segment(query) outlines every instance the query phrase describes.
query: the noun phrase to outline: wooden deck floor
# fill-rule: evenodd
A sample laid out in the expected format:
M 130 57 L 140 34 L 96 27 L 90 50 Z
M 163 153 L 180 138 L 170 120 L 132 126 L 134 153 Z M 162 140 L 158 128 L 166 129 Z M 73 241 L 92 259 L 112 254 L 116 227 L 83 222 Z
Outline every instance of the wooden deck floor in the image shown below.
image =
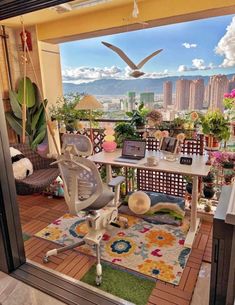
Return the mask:
M 212 238 L 212 224 L 208 222 L 203 222 L 194 242 L 193 248 L 184 271 L 179 285 L 176 286 L 159 281 L 156 282 L 156 286 L 153 290 L 147 305 L 190 305 L 202 261 L 211 262 Z M 26 258 L 43 265 L 42 258 L 45 253 L 49 250 L 60 246 L 50 242 L 33 236 L 37 232 L 44 228 L 53 221 L 67 212 L 67 207 L 63 199 L 50 199 L 41 195 L 36 195 L 32 196 L 18 196 L 19 207 L 23 232 L 32 236 L 25 244 Z M 50 262 L 45 266 L 79 280 L 89 269 L 95 263 L 95 259 L 80 253 L 76 251 L 70 250 L 56 257 L 51 257 Z

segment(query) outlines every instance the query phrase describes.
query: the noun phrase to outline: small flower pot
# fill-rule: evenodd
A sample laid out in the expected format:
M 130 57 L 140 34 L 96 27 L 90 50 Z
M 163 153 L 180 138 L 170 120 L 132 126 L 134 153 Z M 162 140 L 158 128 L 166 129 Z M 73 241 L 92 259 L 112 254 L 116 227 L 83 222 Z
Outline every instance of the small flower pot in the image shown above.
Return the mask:
M 231 161 L 228 161 L 223 163 L 223 168 L 228 169 L 233 169 L 234 165 L 235 164 Z
M 193 188 L 192 183 L 187 183 L 186 186 L 186 191 L 190 194 L 192 194 L 192 186 Z
M 209 199 L 213 198 L 213 197 L 215 193 L 215 191 L 213 187 L 214 186 L 210 186 L 204 185 L 203 192 L 205 198 Z
M 202 181 L 205 183 L 209 183 L 207 184 L 212 183 L 214 183 L 212 182 L 216 179 L 215 178 L 214 174 L 210 172 L 209 174 L 208 172 L 208 175 L 202 178 Z

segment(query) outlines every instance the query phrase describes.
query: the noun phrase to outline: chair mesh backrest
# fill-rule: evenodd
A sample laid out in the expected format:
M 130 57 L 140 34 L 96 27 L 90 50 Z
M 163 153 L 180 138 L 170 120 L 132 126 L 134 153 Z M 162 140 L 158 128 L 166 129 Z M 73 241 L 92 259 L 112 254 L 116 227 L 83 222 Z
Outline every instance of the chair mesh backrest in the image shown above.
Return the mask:
M 89 198 L 96 193 L 102 193 L 102 181 L 99 173 L 97 168 L 93 162 L 85 158 L 79 157 L 74 157 L 77 163 L 76 165 L 70 161 L 66 161 L 59 164 L 60 169 L 63 179 L 65 185 L 66 183 L 66 188 L 68 192 L 68 197 L 71 198 L 72 190 L 74 186 L 73 183 L 73 177 L 75 176 L 76 178 L 77 196 L 76 200 L 83 201 Z M 82 167 L 82 163 L 86 167 L 86 168 Z M 69 206 L 68 202 L 67 203 Z
M 90 140 L 87 136 L 78 134 L 64 134 L 62 138 L 63 144 L 63 150 L 67 145 L 71 145 L 71 144 L 75 146 L 79 155 L 84 156 L 90 156 L 92 153 L 92 148 L 93 150 L 92 144 Z

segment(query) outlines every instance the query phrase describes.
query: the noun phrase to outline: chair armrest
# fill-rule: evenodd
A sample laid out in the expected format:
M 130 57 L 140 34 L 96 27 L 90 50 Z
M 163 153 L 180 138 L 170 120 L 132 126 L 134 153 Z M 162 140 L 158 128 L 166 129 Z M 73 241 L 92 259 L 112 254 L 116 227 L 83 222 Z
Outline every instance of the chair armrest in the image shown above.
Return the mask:
M 117 177 L 111 179 L 111 180 L 108 184 L 109 187 L 115 187 L 119 185 L 123 182 L 125 181 L 125 177 L 121 176 L 117 176 Z

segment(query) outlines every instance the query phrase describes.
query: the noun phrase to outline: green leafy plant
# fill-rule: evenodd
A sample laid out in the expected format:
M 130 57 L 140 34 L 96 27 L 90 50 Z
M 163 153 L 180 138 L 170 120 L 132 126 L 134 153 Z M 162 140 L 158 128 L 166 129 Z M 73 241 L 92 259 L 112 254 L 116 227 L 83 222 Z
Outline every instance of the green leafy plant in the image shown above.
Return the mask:
M 76 105 L 79 103 L 80 99 L 80 95 L 76 95 L 64 97 L 59 98 L 55 106 L 50 107 L 50 114 L 53 119 L 58 121 L 59 123 L 63 123 L 67 126 L 65 127 L 69 130 L 73 130 L 76 129 L 76 125 L 79 120 L 88 120 L 90 115 L 89 111 L 85 110 L 79 110 L 75 109 Z M 98 123 L 93 120 L 100 118 L 102 116 L 103 112 L 98 110 L 94 110 L 92 113 L 92 123 L 93 127 L 97 127 Z
M 147 115 L 149 111 L 148 109 L 144 107 L 144 103 L 141 103 L 136 110 L 133 110 L 129 112 L 126 112 L 126 115 L 131 118 L 130 123 L 133 126 L 137 128 L 144 127 L 146 122 L 146 115 Z
M 211 135 L 213 136 L 220 141 L 224 140 L 226 141 L 230 138 L 229 120 L 225 118 L 221 111 L 220 110 L 216 110 L 214 111 L 209 111 L 205 114 L 206 115 L 201 117 L 201 120 L 202 130 L 205 135 Z
M 129 123 L 118 123 L 114 129 L 115 133 L 115 137 L 118 147 L 122 147 L 123 141 L 126 139 L 140 139 L 140 138 L 139 134 L 137 134 L 134 127 Z
M 30 79 L 26 77 L 26 94 L 25 98 L 26 102 L 26 119 L 27 117 L 26 126 L 26 135 L 29 145 L 34 149 L 42 142 L 46 135 L 46 126 L 45 111 L 43 105 L 40 100 L 36 84 L 32 83 Z M 24 81 L 22 78 L 19 83 L 18 90 L 17 92 L 11 91 L 9 93 L 10 102 L 12 111 L 6 112 L 6 119 L 9 124 L 17 134 L 17 135 L 22 136 L 22 129 L 23 131 L 22 122 L 22 108 L 24 96 Z M 44 100 L 45 104 L 48 101 Z

